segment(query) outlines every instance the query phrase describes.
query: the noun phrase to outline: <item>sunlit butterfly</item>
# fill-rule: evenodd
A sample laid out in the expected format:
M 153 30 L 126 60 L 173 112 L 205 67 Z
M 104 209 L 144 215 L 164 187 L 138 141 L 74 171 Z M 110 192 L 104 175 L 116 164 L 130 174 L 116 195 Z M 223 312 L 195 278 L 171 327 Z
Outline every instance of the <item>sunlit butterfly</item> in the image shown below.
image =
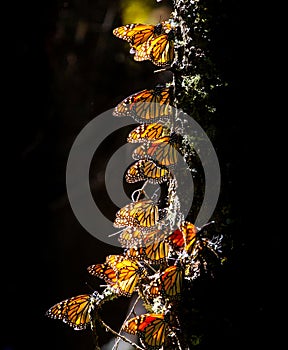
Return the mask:
M 86 329 L 89 324 L 91 327 L 91 314 L 93 310 L 95 310 L 101 299 L 99 297 L 99 293 L 95 291 L 94 293 L 90 294 L 83 294 L 69 298 L 58 303 L 53 306 L 46 312 L 46 316 L 52 318 L 61 320 L 68 325 L 74 329 L 79 330 Z
M 140 61 L 149 60 L 155 65 L 160 66 L 164 66 L 171 65 L 173 62 L 175 54 L 174 51 L 174 34 L 175 36 L 174 30 L 170 30 L 170 32 L 166 34 L 161 34 L 155 38 L 151 39 L 147 41 L 136 50 L 135 51 L 131 50 L 130 53 L 134 54 L 134 61 Z
M 146 263 L 153 264 L 157 264 L 161 263 L 166 260 L 169 254 L 170 248 L 168 243 L 164 241 L 156 241 L 146 246 L 135 248 L 130 248 L 126 253 L 129 257 L 145 261 Z
M 125 227 L 146 228 L 150 228 L 156 225 L 159 219 L 159 211 L 157 203 L 151 199 L 143 199 L 135 202 L 131 202 L 123 207 L 116 213 L 116 217 L 114 221 L 114 227 Z
M 159 314 L 153 313 L 147 313 L 132 318 L 125 322 L 122 329 L 126 332 L 132 334 L 138 334 L 140 341 L 145 348 L 153 350 L 160 349 L 164 344 L 166 339 L 170 332 L 169 322 L 169 318 L 163 313 Z
M 130 259 L 126 258 L 116 263 L 115 268 L 116 273 L 117 277 L 117 281 L 120 294 L 126 296 L 131 296 L 135 289 L 141 277 L 145 277 L 147 271 L 135 260 Z
M 201 272 L 210 273 L 213 275 L 213 268 L 217 266 L 215 264 L 220 263 L 220 257 L 217 250 L 212 244 L 211 246 L 211 241 L 203 237 L 199 237 L 192 245 L 188 256 L 185 256 L 185 269 L 184 273 L 188 280 L 193 280 L 201 274 Z
M 155 242 L 163 241 L 167 235 L 165 231 L 157 229 L 152 229 L 146 232 L 141 229 L 142 228 L 138 229 L 133 227 L 127 227 L 126 229 L 121 232 L 119 238 L 119 243 L 120 241 L 122 247 L 127 248 L 145 247 L 146 246 L 151 244 Z
M 155 122 L 167 118 L 172 115 L 172 108 L 170 104 L 172 104 L 172 87 L 165 84 L 157 84 L 154 89 L 145 89 L 135 93 L 129 96 L 122 101 L 115 107 L 113 111 L 113 115 L 117 117 L 128 116 L 132 117 L 136 121 L 141 123 L 150 122 Z
M 106 256 L 106 260 L 105 260 L 107 264 L 113 268 L 115 268 L 116 264 L 121 261 L 125 258 L 124 255 L 116 254 L 113 254 Z
M 190 249 L 186 249 L 187 251 L 190 255 L 192 259 L 196 259 L 199 258 L 204 261 L 213 257 L 215 260 L 215 256 L 220 262 L 220 255 L 222 255 L 222 250 L 220 249 L 219 251 L 219 243 L 214 242 L 210 239 L 206 238 L 208 237 L 199 236 L 194 241 L 189 248 Z
M 167 237 L 167 241 L 173 248 L 178 249 L 183 249 L 187 251 L 189 253 L 191 250 L 191 248 L 195 242 L 197 237 L 198 229 L 195 225 L 188 221 L 184 221 L 180 226 L 181 227 L 175 230 L 174 230 L 172 234 Z
M 160 123 L 154 122 L 156 123 L 145 124 L 141 124 L 134 129 L 129 133 L 127 138 L 127 142 L 131 143 L 135 143 L 153 141 L 165 136 L 170 136 L 171 132 L 169 128 Z
M 131 48 L 130 53 L 134 54 L 134 59 L 137 61 L 149 60 L 157 66 L 163 66 L 171 64 L 174 58 L 174 30 L 168 21 L 163 21 L 155 25 L 138 23 L 125 25 L 114 29 L 113 34 L 117 37 L 126 41 L 130 44 Z
M 157 161 L 160 165 L 169 166 L 173 165 L 177 163 L 178 157 L 179 142 L 178 135 L 173 133 L 171 136 L 165 136 L 158 139 L 152 142 L 147 145 L 142 145 L 138 147 L 133 151 L 132 156 L 135 159 L 152 159 Z
M 174 248 L 172 249 L 181 250 L 184 248 L 185 243 L 183 234 L 181 230 L 179 229 L 175 229 L 172 234 L 169 235 L 166 239 L 169 244 Z
M 159 166 L 155 161 L 147 159 L 142 159 L 137 161 L 131 165 L 128 169 L 125 174 L 125 180 L 129 183 L 133 183 L 146 180 L 151 183 L 157 183 L 159 184 L 163 182 L 168 180 L 172 175 L 170 171 L 164 166 L 159 164 Z
M 100 278 L 106 280 L 104 281 L 112 285 L 116 285 L 117 283 L 117 278 L 115 270 L 106 262 L 107 263 L 95 264 L 91 265 L 87 267 L 88 272 L 92 275 Z
M 103 263 L 95 264 L 88 266 L 87 270 L 90 274 L 94 276 L 102 279 L 109 285 L 113 288 L 116 293 L 118 289 L 118 281 L 115 269 L 116 262 L 117 263 L 124 259 L 124 256 L 120 255 L 110 255 L 106 257 L 106 261 Z
M 160 229 L 151 230 L 147 232 L 145 232 L 145 234 L 143 238 L 143 246 L 152 244 L 153 243 L 164 241 L 167 236 L 170 232 L 170 227 L 168 226 L 162 226 L 162 228 Z
M 165 299 L 166 297 L 172 300 L 179 300 L 182 294 L 183 280 L 184 275 L 183 270 L 180 266 L 173 265 L 166 268 L 160 275 L 157 280 L 152 282 L 149 291 L 150 295 L 153 296 L 162 295 Z
M 163 21 L 155 25 L 150 24 L 134 23 L 125 25 L 118 27 L 113 30 L 113 34 L 117 37 L 128 42 L 133 48 L 137 50 L 142 44 L 146 42 L 150 39 L 153 39 L 163 33 L 171 31 L 171 24 L 167 21 Z
M 143 241 L 143 232 L 140 230 L 136 228 L 132 227 L 128 227 L 122 231 L 118 239 L 122 247 L 129 248 L 139 246 L 141 246 Z

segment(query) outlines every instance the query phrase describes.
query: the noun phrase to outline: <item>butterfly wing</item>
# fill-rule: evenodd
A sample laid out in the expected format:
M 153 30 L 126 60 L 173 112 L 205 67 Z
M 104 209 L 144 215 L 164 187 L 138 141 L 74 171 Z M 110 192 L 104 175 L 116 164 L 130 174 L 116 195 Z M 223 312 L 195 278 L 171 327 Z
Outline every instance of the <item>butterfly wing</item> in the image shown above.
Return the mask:
M 183 269 L 179 267 L 174 265 L 167 267 L 161 275 L 160 279 L 163 287 L 163 291 L 165 295 L 171 299 L 177 299 L 181 298 L 183 281 Z
M 145 247 L 145 261 L 151 264 L 157 264 L 161 263 L 167 259 L 170 249 L 169 244 L 164 241 L 155 241 L 155 242 Z
M 161 138 L 152 142 L 148 145 L 142 145 L 138 147 L 133 151 L 132 156 L 135 159 L 143 159 L 143 158 L 156 160 L 158 164 L 165 166 L 170 166 L 176 164 L 178 159 L 178 152 L 175 143 L 171 142 L 171 136 L 165 136 Z
M 140 229 L 136 229 L 133 227 L 129 227 L 124 230 L 121 233 L 118 239 L 122 247 L 129 248 L 142 245 L 143 239 L 143 234 Z
M 133 24 L 129 24 L 122 26 L 118 27 L 113 30 L 113 34 L 117 37 L 128 42 L 132 46 L 133 46 L 137 47 L 145 42 L 153 35 L 154 31 L 154 25 L 145 24 L 139 23 L 131 23 Z
M 163 84 L 157 84 L 154 89 L 145 89 L 129 96 L 122 101 L 114 108 L 113 115 L 118 117 L 125 116 L 129 116 L 141 123 L 149 121 L 152 122 L 158 120 L 158 121 L 168 117 L 172 115 L 172 109 L 170 105 L 171 97 L 171 88 Z
M 174 59 L 174 42 L 172 39 L 172 35 L 173 31 L 169 32 L 171 33 L 166 34 L 162 34 L 155 38 L 156 39 L 151 40 L 149 47 L 147 50 L 147 54 L 152 63 L 158 66 L 162 66 L 171 65 Z
M 130 54 L 134 54 L 134 57 L 133 57 L 135 61 L 139 62 L 147 60 L 150 60 L 150 56 L 148 53 L 148 52 L 150 45 L 152 37 L 151 39 L 147 41 L 140 46 L 136 49 L 132 48 L 130 51 Z
M 166 242 L 162 241 L 163 242 L 157 242 L 157 241 L 153 243 L 144 247 L 132 248 L 128 249 L 126 253 L 128 257 L 132 259 L 136 259 L 140 261 L 145 261 L 146 263 L 153 264 L 157 264 L 161 263 L 167 259 L 169 252 L 169 246 Z
M 124 323 L 123 327 L 123 331 L 133 334 L 137 334 L 139 337 L 141 342 L 146 349 L 146 347 L 150 350 L 154 350 L 158 349 L 164 345 L 167 336 L 169 332 L 168 324 L 165 319 L 165 314 L 157 314 L 149 313 L 134 317 Z
M 184 239 L 185 243 L 185 248 L 184 248 L 189 254 L 191 251 L 196 241 L 197 237 L 198 230 L 196 226 L 190 222 L 189 221 L 185 221 L 181 226 L 180 228 L 183 234 Z
M 161 33 L 161 29 L 160 27 L 156 25 L 156 26 L 148 24 L 136 23 L 131 23 L 133 24 L 129 24 L 122 26 L 118 27 L 113 30 L 113 34 L 117 37 L 128 42 L 135 49 L 139 48 L 140 46 L 149 40 L 149 39 L 160 31 Z
M 138 61 L 149 60 L 157 66 L 163 66 L 171 64 L 174 58 L 174 31 L 168 21 L 163 21 L 155 25 L 138 23 L 134 23 L 118 27 L 113 30 L 113 34 L 117 37 L 128 42 L 132 49 L 131 53 L 134 54 L 134 60 Z
M 156 225 L 156 224 L 159 219 L 159 211 L 158 207 L 156 203 L 150 199 L 138 200 L 140 201 L 130 203 L 122 208 L 116 213 L 116 217 L 114 221 L 114 227 L 123 227 L 128 226 L 138 228 L 150 228 Z
M 117 283 L 117 278 L 115 270 L 107 263 L 102 263 L 104 264 L 95 264 L 88 266 L 87 271 L 92 275 L 100 278 L 111 285 L 116 285 Z
M 179 266 L 173 265 L 166 268 L 160 275 L 157 279 L 153 280 L 148 290 L 148 297 L 153 297 L 161 295 L 166 299 L 173 300 L 180 300 L 182 295 L 182 290 L 184 273 L 182 268 Z
M 144 142 L 153 141 L 165 136 L 169 136 L 171 132 L 169 128 L 165 127 L 163 124 L 155 122 L 156 123 L 146 124 L 142 124 L 138 126 L 129 133 L 127 138 L 127 142 L 131 143 Z
M 59 319 L 66 323 L 71 327 L 76 330 L 81 330 L 87 328 L 91 321 L 90 317 L 90 313 L 94 306 L 95 299 L 93 295 L 87 294 L 82 294 L 62 301 L 56 304 L 49 309 L 46 313 L 47 316 L 51 318 Z
M 142 227 L 146 227 L 149 228 L 155 226 L 157 222 L 159 219 L 159 210 L 157 205 L 153 200 L 147 199 L 149 200 L 144 200 L 136 202 L 135 203 L 130 213 L 130 215 L 134 217 L 137 221 L 138 222 L 138 226 Z
M 158 242 L 164 241 L 169 233 L 169 227 L 165 228 L 159 229 L 157 229 L 146 232 L 143 238 L 143 246 L 147 246 Z
M 116 264 L 116 268 L 118 281 L 118 286 L 120 291 L 120 295 L 131 296 L 134 291 L 139 279 L 141 275 L 146 270 L 142 270 L 137 261 L 135 261 L 128 259 L 124 259 L 124 260 Z
M 172 248 L 177 250 L 180 249 L 180 250 L 184 248 L 184 245 L 185 243 L 182 231 L 179 229 L 175 229 L 172 234 L 167 237 L 167 241 L 172 247 Z
M 130 203 L 121 208 L 117 211 L 115 219 L 113 225 L 118 228 L 125 227 L 138 227 L 138 223 L 137 219 L 134 218 L 134 216 L 130 215 L 131 211 L 132 210 L 134 206 L 134 202 L 132 203 Z
M 141 24 L 143 25 L 139 25 L 134 28 L 134 32 L 135 32 L 131 41 L 131 44 L 133 48 L 137 50 L 140 46 L 149 40 L 154 34 L 156 30 L 155 26 L 153 25 Z
M 130 166 L 126 172 L 125 178 L 128 183 L 133 183 L 146 180 L 154 184 L 158 183 L 159 184 L 163 182 L 168 180 L 171 176 L 170 171 L 164 166 L 158 165 L 154 160 L 149 160 L 141 159 Z

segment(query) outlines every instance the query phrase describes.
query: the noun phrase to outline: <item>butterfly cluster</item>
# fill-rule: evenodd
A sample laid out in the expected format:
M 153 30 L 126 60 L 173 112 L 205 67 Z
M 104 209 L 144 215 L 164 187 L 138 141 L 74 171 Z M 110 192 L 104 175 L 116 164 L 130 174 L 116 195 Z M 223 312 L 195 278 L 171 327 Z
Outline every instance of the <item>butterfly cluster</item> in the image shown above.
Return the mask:
M 133 222 L 126 222 L 125 229 L 120 233 L 119 240 L 124 247 L 122 254 L 114 255 L 108 255 L 105 260 L 88 266 L 87 270 L 90 275 L 103 281 L 105 290 L 101 293 L 95 290 L 92 294 L 83 294 L 66 299 L 52 306 L 45 314 L 49 317 L 61 320 L 69 326 L 76 330 L 82 330 L 88 327 L 93 328 L 94 320 L 99 316 L 99 312 L 104 302 L 120 296 L 131 297 L 135 292 L 141 297 L 149 312 L 129 319 L 124 323 L 122 328 L 125 332 L 139 335 L 139 339 L 144 348 L 151 349 L 160 349 L 166 341 L 169 334 L 173 337 L 177 328 L 177 306 L 181 301 L 184 288 L 189 287 L 189 283 L 197 277 L 195 273 L 200 260 L 205 261 L 205 249 L 209 249 L 216 255 L 218 254 L 210 244 L 202 231 L 190 222 L 184 221 L 180 227 L 171 232 L 167 232 L 156 229 L 146 232 L 141 230 L 140 226 L 136 227 Z M 131 215 L 132 206 L 125 215 Z M 153 305 L 157 299 L 157 307 Z
M 87 267 L 88 274 L 103 282 L 103 292 L 95 291 L 90 294 L 83 294 L 60 301 L 49 309 L 46 316 L 61 320 L 76 331 L 90 327 L 94 329 L 95 323 L 101 322 L 101 308 L 104 303 L 119 296 L 131 298 L 135 293 L 142 301 L 147 312 L 139 315 L 132 315 L 132 311 L 121 327 L 122 331 L 137 335 L 143 349 L 153 350 L 164 349 L 167 344 L 179 344 L 179 328 L 178 307 L 184 302 L 183 297 L 186 292 L 191 290 L 194 281 L 203 272 L 209 271 L 209 256 L 220 260 L 221 250 L 221 241 L 212 240 L 209 232 L 210 224 L 198 228 L 184 217 L 177 193 L 177 178 L 173 172 L 181 156 L 181 138 L 177 131 L 173 122 L 174 112 L 173 106 L 174 98 L 174 83 L 160 83 L 152 89 L 146 89 L 132 94 L 119 103 L 113 110 L 114 117 L 132 117 L 139 125 L 127 134 L 127 142 L 136 145 L 131 156 L 134 162 L 127 168 L 124 177 L 127 183 L 139 184 L 140 188 L 133 192 L 130 202 L 116 212 L 113 226 L 118 229 L 118 239 L 123 250 L 122 254 L 110 255 L 103 261 L 97 261 Z M 174 41 L 176 29 L 168 19 L 155 25 L 139 24 L 129 24 L 113 29 L 113 35 L 129 43 L 135 61 L 150 60 L 154 65 L 164 67 L 171 65 L 174 59 Z M 163 204 L 155 193 L 150 197 L 145 191 L 145 186 L 149 184 L 165 187 L 166 198 Z

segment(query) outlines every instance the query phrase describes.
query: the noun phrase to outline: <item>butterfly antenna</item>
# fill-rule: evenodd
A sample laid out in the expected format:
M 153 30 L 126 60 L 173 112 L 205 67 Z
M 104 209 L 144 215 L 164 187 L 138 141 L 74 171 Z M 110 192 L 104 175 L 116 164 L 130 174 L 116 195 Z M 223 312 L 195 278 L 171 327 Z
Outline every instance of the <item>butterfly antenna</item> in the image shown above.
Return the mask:
M 215 224 L 215 221 L 213 220 L 205 224 L 200 227 L 197 227 L 198 232 L 199 231 L 202 230 L 206 227 L 212 224 Z
M 158 272 L 149 264 L 150 263 L 144 262 L 145 265 L 151 269 L 154 273 L 154 274 Z
M 164 68 L 158 69 L 153 71 L 153 73 L 157 73 L 169 70 L 170 68 L 171 70 L 171 66 L 171 65 Z
M 123 232 L 126 228 L 124 228 L 116 232 L 109 235 L 107 236 L 110 237 L 111 237 L 119 234 Z
M 85 285 L 88 286 L 89 290 L 90 288 L 92 292 L 95 292 L 95 290 L 86 280 Z

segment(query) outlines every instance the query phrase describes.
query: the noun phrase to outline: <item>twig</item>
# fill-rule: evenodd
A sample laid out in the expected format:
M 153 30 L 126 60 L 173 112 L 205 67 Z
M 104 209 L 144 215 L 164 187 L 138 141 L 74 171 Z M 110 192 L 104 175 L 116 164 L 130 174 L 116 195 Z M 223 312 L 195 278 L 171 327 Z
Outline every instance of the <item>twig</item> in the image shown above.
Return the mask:
M 135 301 L 126 317 L 119 331 L 119 335 L 121 333 L 124 323 L 129 319 L 132 313 L 135 308 L 136 305 L 140 299 L 140 296 L 138 296 Z M 114 346 L 113 346 L 112 350 L 117 350 L 118 345 L 120 340 L 120 338 L 118 337 L 115 342 Z
M 134 347 L 139 350 L 145 350 L 145 349 L 139 346 L 124 336 L 123 336 L 115 331 L 102 320 L 99 320 L 103 326 L 113 334 L 118 337 L 122 340 L 128 343 Z

